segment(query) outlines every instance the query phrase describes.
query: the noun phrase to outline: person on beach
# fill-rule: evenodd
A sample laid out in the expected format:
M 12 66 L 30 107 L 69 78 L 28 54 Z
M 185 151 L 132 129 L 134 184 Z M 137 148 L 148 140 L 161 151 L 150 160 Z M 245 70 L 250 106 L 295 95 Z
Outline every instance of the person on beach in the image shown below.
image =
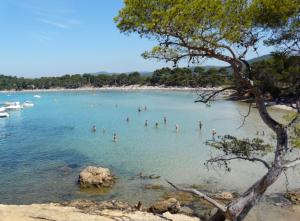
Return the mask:
M 213 140 L 215 140 L 215 136 L 217 133 L 215 129 L 213 129 L 212 132 L 212 136 Z
M 113 142 L 117 142 L 118 141 L 117 136 L 117 134 L 115 132 L 113 135 Z
M 167 118 L 165 117 L 164 117 L 164 122 L 165 126 L 167 122 Z
M 155 124 L 156 129 L 157 128 L 159 128 L 159 125 L 157 121 Z
M 257 137 L 259 135 L 259 131 L 257 131 L 256 133 Z
M 91 130 L 92 130 L 93 133 L 97 132 L 96 131 L 96 127 L 97 126 L 93 125 Z
M 128 122 L 129 124 L 130 119 L 128 116 L 126 119 L 127 124 Z
M 175 124 L 175 129 L 177 134 L 179 131 L 179 125 L 177 124 Z
M 202 123 L 203 122 L 199 121 L 199 128 L 201 131 L 202 127 Z
M 145 122 L 144 126 L 147 127 L 148 125 L 148 120 L 145 120 Z
M 262 136 L 266 135 L 265 134 L 264 130 L 263 132 L 262 130 Z

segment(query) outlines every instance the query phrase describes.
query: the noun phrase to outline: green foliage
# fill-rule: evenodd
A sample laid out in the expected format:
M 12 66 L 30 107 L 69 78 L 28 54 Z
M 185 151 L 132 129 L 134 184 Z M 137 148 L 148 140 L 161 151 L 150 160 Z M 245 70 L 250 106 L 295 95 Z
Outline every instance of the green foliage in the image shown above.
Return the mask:
M 257 84 L 264 93 L 268 93 L 275 99 L 283 98 L 284 99 L 288 99 L 294 97 L 300 97 L 300 56 L 286 56 L 282 54 L 275 54 L 269 59 L 253 63 L 252 66 L 253 79 L 256 86 Z
M 269 45 L 273 45 L 277 46 L 279 50 L 285 52 L 293 54 L 299 54 L 300 50 L 300 0 L 283 0 L 279 1 L 269 0 L 255 0 L 253 9 L 256 21 L 258 25 L 262 26 L 271 31 L 271 35 L 264 41 Z
M 96 87 L 101 87 L 105 85 L 113 86 L 140 85 L 156 85 L 190 87 L 221 86 L 219 85 L 230 84 L 230 75 L 226 70 L 220 69 L 221 70 L 212 69 L 206 71 L 200 67 L 196 67 L 193 72 L 192 69 L 184 68 L 176 68 L 172 69 L 168 68 L 164 68 L 154 71 L 153 75 L 149 76 L 144 76 L 137 72 L 126 74 L 100 75 L 85 74 L 81 75 L 66 75 L 59 77 L 46 77 L 31 79 L 20 78 L 0 75 L 0 90 L 15 90 L 38 89 L 63 88 L 72 89 L 89 86 Z
M 258 138 L 255 138 L 251 140 L 247 138 L 248 139 L 239 139 L 233 136 L 229 135 L 225 135 L 220 141 L 207 141 L 207 144 L 223 152 L 226 156 L 228 155 L 232 155 L 240 157 L 244 157 L 249 158 L 257 155 L 262 156 L 266 154 L 271 151 L 272 151 L 272 149 L 271 145 L 267 144 L 265 144 L 263 140 Z

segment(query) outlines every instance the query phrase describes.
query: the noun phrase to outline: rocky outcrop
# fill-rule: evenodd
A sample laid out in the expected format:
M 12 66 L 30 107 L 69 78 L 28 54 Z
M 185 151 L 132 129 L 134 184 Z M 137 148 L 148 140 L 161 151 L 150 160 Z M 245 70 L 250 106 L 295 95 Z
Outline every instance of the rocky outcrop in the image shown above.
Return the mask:
M 148 211 L 153 213 L 162 214 L 166 212 L 174 213 L 178 213 L 180 209 L 180 203 L 174 198 L 169 198 L 169 199 L 161 201 L 159 201 L 153 204 L 148 210 Z
M 64 206 L 57 204 L 36 204 L 32 205 L 0 205 L 0 221 L 36 221 L 40 220 L 53 221 L 64 221 L 68 220 L 73 221 L 112 221 L 119 220 L 142 221 L 163 221 L 167 220 L 178 221 L 200 221 L 200 219 L 193 217 L 186 216 L 181 214 L 172 214 L 168 212 L 163 214 L 160 216 L 153 214 L 145 212 L 139 211 L 123 211 L 115 209 L 93 210 L 91 211 L 83 210 L 70 206 Z
M 111 171 L 107 168 L 100 167 L 88 166 L 82 171 L 80 173 L 78 180 L 80 187 L 85 188 L 95 187 L 96 188 L 108 188 L 112 187 L 116 180 L 116 177 L 112 175 Z

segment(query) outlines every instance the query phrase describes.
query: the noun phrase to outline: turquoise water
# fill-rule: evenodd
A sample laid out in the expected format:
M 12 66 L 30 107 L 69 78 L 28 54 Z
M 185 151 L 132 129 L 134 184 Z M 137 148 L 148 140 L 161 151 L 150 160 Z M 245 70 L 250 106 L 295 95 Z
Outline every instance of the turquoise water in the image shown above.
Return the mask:
M 10 117 L 6 119 L 0 119 L 0 187 L 1 203 L 24 203 L 57 202 L 80 198 L 101 199 L 119 198 L 133 202 L 142 199 L 150 199 L 158 197 L 157 193 L 143 188 L 145 184 L 152 183 L 165 185 L 164 177 L 182 185 L 199 184 L 209 184 L 210 188 L 223 189 L 233 189 L 242 190 L 264 173 L 264 168 L 259 165 L 237 162 L 233 164 L 233 171 L 229 173 L 213 169 L 209 170 L 202 164 L 216 151 L 204 144 L 207 139 L 211 139 L 211 132 L 214 127 L 219 135 L 226 134 L 238 135 L 244 137 L 254 137 L 258 129 L 265 130 L 267 134 L 264 138 L 269 139 L 269 130 L 261 123 L 255 109 L 242 129 L 237 129 L 241 123 L 240 113 L 246 113 L 248 107 L 244 104 L 224 100 L 217 101 L 210 107 L 192 102 L 197 95 L 187 92 L 160 92 L 154 91 L 130 92 L 112 91 L 108 92 L 98 91 L 81 91 L 79 92 L 48 92 L 40 93 L 41 99 L 33 98 L 34 93 L 24 93 L 0 94 L 0 101 L 19 101 L 32 100 L 36 106 L 32 108 L 27 108 L 20 111 L 10 112 Z M 110 168 L 119 178 L 115 187 L 109 192 L 99 195 L 81 191 L 76 184 L 79 171 L 88 165 L 99 165 Z M 163 178 L 157 180 L 142 180 L 134 176 L 140 172 L 159 175 Z M 204 128 L 199 132 L 198 123 L 201 119 Z M 147 111 L 138 112 L 138 107 L 142 107 L 147 106 Z M 174 124 L 179 124 L 181 130 L 176 133 Z M 113 142 L 113 133 L 117 133 L 118 142 Z M 283 180 L 275 187 L 279 189 L 283 188 Z M 163 116 L 167 116 L 167 125 L 163 124 Z M 91 132 L 92 125 L 96 125 L 96 133 Z M 148 127 L 143 126 L 146 119 L 149 123 Z M 155 122 L 159 122 L 159 128 L 155 128 Z M 130 122 L 126 122 L 126 117 L 130 117 Z M 101 131 L 105 127 L 105 134 Z

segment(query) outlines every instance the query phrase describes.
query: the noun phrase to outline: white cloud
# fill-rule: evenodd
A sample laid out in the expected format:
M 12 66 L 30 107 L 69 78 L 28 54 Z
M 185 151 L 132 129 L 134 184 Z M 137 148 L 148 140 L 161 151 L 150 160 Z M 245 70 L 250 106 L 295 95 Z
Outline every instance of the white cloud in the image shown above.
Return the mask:
M 50 25 L 63 29 L 67 29 L 72 27 L 66 23 L 58 22 L 45 19 L 38 19 L 40 22 Z

